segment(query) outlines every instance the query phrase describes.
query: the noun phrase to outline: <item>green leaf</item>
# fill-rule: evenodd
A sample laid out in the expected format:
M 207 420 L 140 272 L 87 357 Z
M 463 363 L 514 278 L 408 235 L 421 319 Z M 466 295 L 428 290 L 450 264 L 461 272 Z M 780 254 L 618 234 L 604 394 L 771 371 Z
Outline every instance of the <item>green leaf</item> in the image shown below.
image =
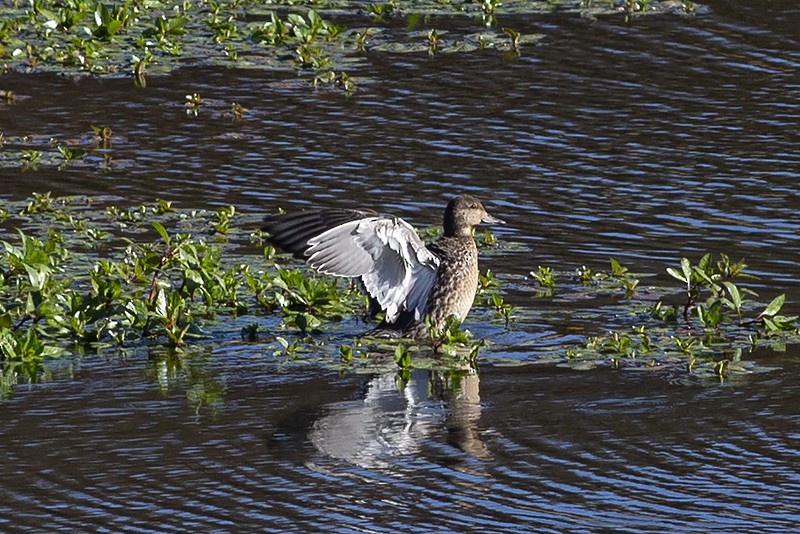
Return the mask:
M 722 282 L 726 288 L 730 296 L 735 310 L 740 310 L 742 303 L 742 297 L 740 291 L 736 285 L 729 281 Z
M 23 264 L 25 269 L 28 273 L 29 281 L 31 285 L 35 291 L 41 291 L 44 287 L 45 283 L 47 279 L 48 271 L 46 268 L 37 269 L 34 267 L 27 264 Z
M 715 291 L 720 289 L 715 283 L 714 280 L 710 277 L 706 271 L 698 267 L 694 267 L 693 271 L 699 279 L 703 280 L 712 286 Z
M 153 221 L 151 224 L 159 234 L 164 242 L 168 245 L 170 244 L 170 238 L 168 234 L 163 225 L 157 222 Z
M 303 19 L 302 15 L 294 13 L 288 13 L 287 16 L 287 21 L 291 23 L 294 26 L 305 26 L 306 24 L 305 20 Z
M 103 26 L 104 22 L 110 19 L 110 15 L 106 6 L 102 3 L 98 3 L 97 7 L 94 14 L 95 23 L 99 26 Z
M 610 263 L 611 267 L 612 275 L 616 277 L 620 277 L 627 273 L 628 269 L 622 266 L 618 261 L 613 258 L 610 258 Z
M 778 313 L 782 307 L 784 303 L 785 299 L 785 294 L 782 294 L 774 298 L 771 303 L 767 307 L 761 314 L 761 316 L 773 316 Z
M 106 26 L 106 31 L 109 36 L 116 34 L 122 26 L 121 22 L 117 20 L 110 20 Z
M 689 259 L 685 257 L 681 259 L 681 269 L 683 273 L 685 279 L 687 283 L 691 280 L 692 274 L 692 267 L 691 263 Z
M 712 256 L 710 253 L 706 253 L 699 261 L 697 265 L 698 268 L 704 271 L 708 271 L 710 264 L 711 264 Z
M 202 275 L 197 271 L 193 269 L 187 269 L 184 273 L 186 285 L 188 290 L 190 294 L 200 287 L 204 285 L 204 281 Z
M 165 291 L 159 289 L 156 296 L 155 308 L 154 309 L 156 315 L 163 319 L 168 317 L 167 302 Z
M 402 369 L 406 369 L 410 368 L 411 364 L 411 356 L 404 344 L 401 343 L 396 346 L 395 352 L 395 363 Z
M 680 272 L 675 269 L 675 268 L 670 267 L 666 269 L 666 270 L 668 274 L 680 281 L 687 284 L 689 283 L 689 280 Z

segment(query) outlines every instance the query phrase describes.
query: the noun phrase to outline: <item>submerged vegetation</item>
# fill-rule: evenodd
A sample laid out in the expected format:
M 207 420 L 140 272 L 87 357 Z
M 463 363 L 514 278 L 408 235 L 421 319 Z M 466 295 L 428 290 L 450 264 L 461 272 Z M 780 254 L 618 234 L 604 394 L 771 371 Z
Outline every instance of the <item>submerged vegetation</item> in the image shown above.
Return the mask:
M 630 18 L 651 13 L 694 14 L 699 7 L 689 0 L 542 0 L 533 2 L 520 0 L 426 0 L 356 3 L 345 0 L 296 0 L 288 1 L 238 0 L 220 2 L 213 0 L 180 1 L 142 0 L 7 0 L 0 2 L 4 15 L 0 25 L 0 61 L 6 70 L 53 70 L 100 75 L 130 75 L 141 86 L 149 73 L 164 73 L 180 65 L 213 63 L 248 68 L 278 68 L 310 73 L 314 83 L 335 82 L 350 93 L 355 85 L 343 70 L 358 56 L 370 50 L 435 54 L 492 49 L 519 56 L 523 47 L 537 42 L 540 36 L 512 27 L 519 15 L 557 11 L 579 12 L 584 16 L 622 16 Z
M 259 215 L 244 216 L 231 206 L 209 211 L 179 210 L 163 199 L 150 206 L 100 208 L 88 198 L 57 198 L 38 193 L 23 203 L 6 203 L 2 210 L 3 230 L 0 254 L 0 381 L 5 395 L 19 380 L 39 380 L 46 360 L 68 355 L 123 352 L 143 347 L 165 347 L 168 354 L 179 354 L 191 348 L 233 342 L 251 344 L 272 355 L 294 361 L 319 357 L 342 369 L 394 365 L 402 373 L 414 366 L 473 367 L 483 349 L 498 355 L 520 350 L 496 341 L 476 338 L 454 321 L 431 343 L 393 343 L 357 336 L 367 329 L 368 301 L 346 280 L 312 275 L 262 243 Z M 603 300 L 589 316 L 577 314 L 565 322 L 597 323 L 597 332 L 588 332 L 580 343 L 570 342 L 523 357 L 578 368 L 605 366 L 614 368 L 665 369 L 687 375 L 720 377 L 757 370 L 756 362 L 743 356 L 761 347 L 777 349 L 799 341 L 796 317 L 780 314 L 785 298 L 780 294 L 763 303 L 747 286 L 746 264 L 706 254 L 695 263 L 685 258 L 665 271 L 679 283 L 676 287 L 641 287 L 641 277 L 612 259 L 608 271 L 595 271 L 585 266 L 566 274 L 540 265 L 525 282 L 498 279 L 490 270 L 481 276 L 476 297 L 477 313 L 495 317 L 492 328 L 511 333 L 527 328 L 530 312 L 552 298 Z M 511 283 L 532 293 L 534 299 L 523 306 L 508 304 Z M 490 249 L 499 242 L 490 234 L 478 235 L 481 248 Z

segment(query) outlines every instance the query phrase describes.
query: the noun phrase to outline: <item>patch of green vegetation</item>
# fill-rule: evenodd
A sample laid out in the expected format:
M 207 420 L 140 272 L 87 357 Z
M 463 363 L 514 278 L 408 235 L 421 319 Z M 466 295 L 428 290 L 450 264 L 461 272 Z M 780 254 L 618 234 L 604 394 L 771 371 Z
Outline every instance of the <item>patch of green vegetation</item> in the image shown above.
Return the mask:
M 51 70 L 102 75 L 132 75 L 137 85 L 145 85 L 147 73 L 164 73 L 185 63 L 235 65 L 241 67 L 290 69 L 317 75 L 328 71 L 342 73 L 352 58 L 372 49 L 402 53 L 426 51 L 431 54 L 493 49 L 520 55 L 523 47 L 539 41 L 540 35 L 526 35 L 510 27 L 497 28 L 497 18 L 561 10 L 589 16 L 638 16 L 650 13 L 696 13 L 699 7 L 688 0 L 580 0 L 555 0 L 531 2 L 523 0 L 476 0 L 472 2 L 441 0 L 390 1 L 363 5 L 344 0 L 299 0 L 276 2 L 269 0 L 198 1 L 168 2 L 160 0 L 11 0 L 3 8 L 3 19 L 0 23 L 0 59 L 8 70 Z M 453 19 L 465 19 L 476 31 L 445 32 L 433 24 Z M 397 19 L 407 22 L 404 34 L 394 31 Z M 349 27 L 335 22 L 339 18 L 348 20 Z M 341 85 L 346 92 L 353 92 L 345 82 Z
M 359 313 L 364 300 L 354 289 L 337 287 L 338 281 L 295 270 L 285 270 L 264 259 L 275 253 L 266 246 L 263 256 L 245 256 L 229 252 L 238 246 L 227 239 L 228 232 L 234 233 L 238 215 L 233 206 L 210 212 L 177 210 L 168 201 L 158 200 L 154 205 L 125 208 L 110 206 L 99 214 L 88 199 L 57 199 L 48 194 L 38 194 L 14 207 L 8 205 L 6 222 L 14 227 L 0 242 L 0 365 L 5 383 L 14 383 L 10 376 L 36 381 L 43 361 L 67 353 L 145 346 L 164 346 L 179 352 L 214 338 L 204 330 L 245 314 L 281 312 L 282 330 L 314 332 L 324 323 Z
M 366 327 L 358 323 L 367 311 L 367 300 L 350 282 L 276 264 L 274 249 L 264 245 L 259 228 L 261 213 L 248 216 L 229 206 L 210 211 L 178 209 L 167 200 L 157 200 L 151 205 L 98 208 L 90 198 L 55 198 L 44 192 L 22 202 L 6 203 L 0 213 L 4 230 L 0 236 L 0 396 L 7 396 L 16 383 L 41 379 L 45 360 L 72 354 L 148 349 L 176 355 L 189 354 L 226 338 L 261 345 L 287 362 L 326 362 L 345 370 L 424 367 L 434 369 L 473 367 L 485 349 L 492 355 L 508 350 L 494 340 L 476 339 L 453 317 L 440 332 L 432 332 L 430 342 L 378 342 L 357 339 Z M 608 271 L 595 271 L 584 266 L 569 274 L 541 266 L 516 287 L 532 286 L 533 300 L 520 306 L 514 286 L 488 271 L 480 276 L 475 304 L 495 314 L 493 322 L 518 341 L 532 312 L 536 312 L 542 300 L 583 303 L 581 311 L 558 319 L 544 314 L 537 323 L 562 323 L 569 332 L 584 332 L 580 342 L 548 347 L 560 356 L 533 355 L 535 361 L 554 361 L 578 369 L 605 366 L 619 369 L 664 370 L 686 376 L 721 378 L 760 370 L 756 362 L 746 356 L 758 349 L 783 350 L 786 345 L 800 342 L 796 316 L 782 314 L 785 296 L 781 294 L 764 303 L 744 283 L 749 279 L 744 262 L 706 254 L 695 263 L 685 258 L 667 271 L 680 287 L 641 287 L 641 278 L 612 258 Z M 195 390 L 199 405 L 212 406 L 219 390 L 207 384 Z M 507 246 L 487 237 L 488 252 Z M 588 325 L 595 324 L 602 335 L 593 334 Z M 251 254 L 254 246 L 264 253 Z
M 637 286 L 627 279 L 628 271 L 612 260 L 612 271 L 608 275 L 592 273 L 585 267 L 578 271 L 579 279 L 599 283 L 622 278 L 630 321 L 629 331 L 612 330 L 601 336 L 589 336 L 582 346 L 567 349 L 566 363 L 580 368 L 592 367 L 606 363 L 614 368 L 663 369 L 701 376 L 712 376 L 722 379 L 728 375 L 757 371 L 756 362 L 745 360 L 743 356 L 761 346 L 782 350 L 786 344 L 800 342 L 796 316 L 787 316 L 780 313 L 785 300 L 785 295 L 778 295 L 765 305 L 747 297 L 759 297 L 754 291 L 741 285 L 740 281 L 756 278 L 745 273 L 746 266 L 743 261 L 734 262 L 723 253 L 715 263 L 711 254 L 705 254 L 695 265 L 687 258 L 681 259 L 679 268 L 667 267 L 667 272 L 682 285 L 680 290 L 684 296 L 682 304 L 668 304 L 666 297 L 652 303 L 635 298 L 633 290 Z M 663 289 L 657 291 L 651 288 L 651 292 L 674 294 L 675 290 Z

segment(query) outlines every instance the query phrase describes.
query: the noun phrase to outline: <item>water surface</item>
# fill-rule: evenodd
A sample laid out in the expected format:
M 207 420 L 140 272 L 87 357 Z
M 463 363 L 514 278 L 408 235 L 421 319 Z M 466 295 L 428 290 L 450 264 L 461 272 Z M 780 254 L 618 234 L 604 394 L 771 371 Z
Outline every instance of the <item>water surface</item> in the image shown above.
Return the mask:
M 419 226 L 438 224 L 442 207 L 454 192 L 477 193 L 508 225 L 495 231 L 503 244 L 482 262 L 505 280 L 518 280 L 540 264 L 566 271 L 585 265 L 601 270 L 613 256 L 657 284 L 670 284 L 664 268 L 708 251 L 743 258 L 762 279 L 751 285 L 768 298 L 786 291 L 788 313 L 800 309 L 798 188 L 800 103 L 800 12 L 795 2 L 719 1 L 694 20 L 673 16 L 588 19 L 560 13 L 515 18 L 507 24 L 544 37 L 514 58 L 492 51 L 432 56 L 371 50 L 353 62 L 356 95 L 311 88 L 291 74 L 267 71 L 188 67 L 137 90 L 129 79 L 72 79 L 51 75 L 3 75 L 0 84 L 19 95 L 13 105 L 0 105 L 4 159 L 24 148 L 46 150 L 49 138 L 84 140 L 91 124 L 111 127 L 110 168 L 104 169 L 101 151 L 60 171 L 54 164 L 25 172 L 15 165 L 0 167 L 0 199 L 21 201 L 33 192 L 98 196 L 105 202 L 129 205 L 166 197 L 182 207 L 205 208 L 231 204 L 248 214 L 314 205 L 366 205 L 398 213 Z M 604 331 L 615 323 L 614 310 L 581 319 L 581 303 L 511 290 L 504 296 L 533 315 L 510 331 L 491 321 L 489 310 L 478 308 L 466 327 L 503 345 L 486 351 L 477 373 L 443 375 L 416 369 L 407 385 L 398 388 L 395 374 L 340 374 L 321 364 L 285 361 L 268 346 L 225 339 L 190 356 L 177 368 L 158 353 L 75 357 L 55 364 L 50 382 L 17 389 L 12 399 L 0 405 L 5 459 L 0 468 L 0 528 L 4 531 L 462 531 L 479 527 L 486 531 L 770 532 L 794 529 L 800 512 L 797 353 L 764 351 L 748 356 L 775 370 L 716 383 L 663 372 L 572 371 L 541 363 L 552 344 Z M 206 100 L 196 117 L 185 112 L 184 96 L 197 91 Z M 476 30 L 472 21 L 443 20 L 441 28 L 456 33 Z M 233 101 L 250 110 L 233 122 L 228 111 Z M 204 391 L 219 391 L 217 403 L 197 404 Z

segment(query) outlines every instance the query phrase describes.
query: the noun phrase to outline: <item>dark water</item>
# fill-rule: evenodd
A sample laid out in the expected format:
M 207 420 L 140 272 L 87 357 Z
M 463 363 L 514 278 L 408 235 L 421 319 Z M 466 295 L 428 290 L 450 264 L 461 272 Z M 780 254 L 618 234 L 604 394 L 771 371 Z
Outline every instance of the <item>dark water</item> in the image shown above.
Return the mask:
M 461 395 L 428 396 L 438 381 L 425 371 L 416 371 L 409 386 L 399 394 L 392 376 L 344 377 L 311 369 L 277 372 L 253 361 L 252 355 L 223 352 L 215 355 L 217 377 L 227 382 L 224 409 L 196 416 L 180 386 L 161 394 L 140 365 L 88 365 L 71 381 L 62 381 L 19 395 L 4 407 L 3 530 L 139 531 L 465 531 L 479 526 L 484 530 L 713 532 L 790 531 L 796 527 L 800 481 L 796 468 L 798 451 L 797 382 L 776 374 L 725 387 L 674 387 L 660 377 L 603 372 L 580 374 L 531 366 L 513 368 L 487 367 L 478 375 L 460 378 Z
M 786 292 L 788 312 L 800 309 L 800 285 L 796 265 L 800 247 L 800 154 L 800 9 L 796 2 L 710 2 L 711 13 L 689 20 L 672 16 L 645 17 L 628 26 L 619 18 L 586 19 L 562 13 L 499 22 L 545 38 L 511 61 L 494 51 L 444 55 L 370 53 L 349 71 L 358 85 L 354 98 L 326 90 L 314 91 L 283 73 L 189 68 L 137 90 L 129 80 L 73 80 L 47 75 L 5 75 L 0 84 L 20 95 L 12 106 L 0 105 L 0 129 L 8 139 L 29 135 L 32 148 L 51 138 L 82 138 L 93 123 L 113 128 L 112 169 L 101 171 L 99 157 L 59 170 L 52 165 L 24 173 L 14 166 L 0 169 L 1 198 L 19 200 L 36 191 L 98 195 L 119 203 L 152 202 L 155 195 L 189 208 L 228 205 L 253 214 L 280 206 L 367 204 L 398 212 L 419 225 L 437 224 L 442 204 L 455 192 L 476 192 L 508 225 L 496 233 L 513 247 L 487 258 L 483 265 L 507 277 L 521 276 L 541 264 L 569 270 L 584 264 L 600 269 L 611 256 L 666 283 L 664 267 L 708 251 L 746 258 L 764 295 Z M 606 531 L 765 532 L 793 530 L 800 515 L 800 394 L 796 353 L 760 355 L 775 370 L 719 384 L 676 381 L 657 373 L 576 372 L 536 364 L 538 355 L 569 322 L 569 304 L 533 302 L 545 308 L 539 326 L 512 334 L 504 333 L 479 310 L 468 321 L 474 333 L 519 341 L 502 355 L 489 352 L 478 374 L 445 377 L 418 370 L 400 392 L 393 375 L 340 375 L 322 366 L 273 358 L 270 347 L 222 343 L 173 372 L 161 357 L 133 353 L 127 360 L 90 357 L 59 363 L 50 383 L 20 388 L 1 406 L 0 531 L 465 531 Z M 197 91 L 206 101 L 196 118 L 184 113 L 184 95 Z M 249 109 L 243 121 L 231 122 L 227 110 L 234 101 Z M 215 405 L 196 403 L 209 388 L 223 392 Z M 515 305 L 531 305 L 528 294 L 506 295 Z M 503 366 L 493 356 L 510 356 L 523 365 Z M 454 34 L 468 23 L 450 20 Z

